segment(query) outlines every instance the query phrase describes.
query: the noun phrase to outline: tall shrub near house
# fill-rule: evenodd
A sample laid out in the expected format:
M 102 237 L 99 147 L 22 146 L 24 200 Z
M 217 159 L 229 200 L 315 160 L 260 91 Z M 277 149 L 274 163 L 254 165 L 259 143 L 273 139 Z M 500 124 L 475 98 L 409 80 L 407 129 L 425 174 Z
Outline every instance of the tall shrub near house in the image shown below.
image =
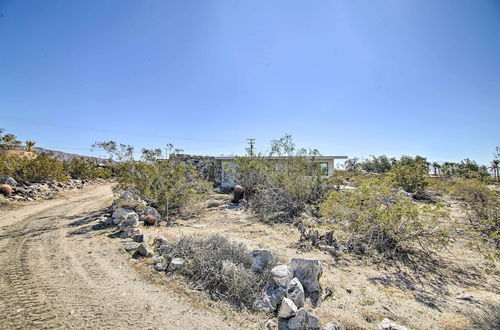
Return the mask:
M 234 173 L 238 183 L 245 187 L 249 205 L 253 212 L 267 220 L 278 221 L 291 221 L 310 207 L 313 207 L 326 196 L 327 192 L 330 188 L 319 163 L 316 158 L 320 153 L 316 150 L 298 149 L 289 134 L 272 142 L 271 151 L 265 155 L 261 154 L 255 157 L 236 157 L 236 167 Z
M 158 209 L 161 214 L 165 216 L 170 212 L 175 212 L 192 200 L 202 195 L 210 190 L 210 184 L 206 181 L 202 179 L 200 174 L 195 167 L 185 164 L 171 161 L 163 155 L 161 149 L 142 149 L 141 156 L 139 160 L 134 159 L 134 148 L 128 145 L 118 144 L 113 141 L 96 143 L 94 146 L 102 148 L 116 161 L 115 165 L 115 172 L 119 183 L 119 187 L 123 189 L 132 189 L 151 205 Z

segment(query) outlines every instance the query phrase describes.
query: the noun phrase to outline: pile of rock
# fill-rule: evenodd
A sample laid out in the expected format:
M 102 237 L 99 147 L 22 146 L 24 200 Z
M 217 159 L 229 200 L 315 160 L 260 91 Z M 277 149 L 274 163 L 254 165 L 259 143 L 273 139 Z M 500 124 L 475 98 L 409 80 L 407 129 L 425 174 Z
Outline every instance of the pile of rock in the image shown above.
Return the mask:
M 266 283 L 259 298 L 254 303 L 254 309 L 273 315 L 277 314 L 279 321 L 279 329 L 288 329 L 292 330 L 307 329 L 319 329 L 319 321 L 317 317 L 307 312 L 305 308 L 306 298 L 309 298 L 311 305 L 315 306 L 318 302 L 321 292 L 321 287 L 319 281 L 322 275 L 322 267 L 320 261 L 316 259 L 300 258 L 291 258 L 288 264 L 281 264 L 272 268 L 270 273 L 271 277 L 271 282 Z M 273 254 L 268 250 L 255 250 L 250 255 L 253 260 L 253 265 L 252 269 L 255 271 L 262 271 L 265 267 L 273 262 Z
M 66 190 L 81 189 L 86 186 L 97 182 L 97 181 L 73 179 L 63 182 L 52 181 L 41 183 L 29 183 L 25 184 L 19 183 L 13 178 L 9 176 L 0 176 L 0 184 L 4 184 L 9 185 L 12 189 L 12 195 L 8 197 L 8 201 L 30 201 L 44 199 L 49 199 L 53 197 L 55 193 Z
M 104 226 L 117 226 L 120 231 L 120 237 L 122 240 L 123 248 L 137 258 L 143 257 L 152 258 L 153 264 L 153 268 L 158 271 L 165 271 L 170 272 L 180 268 L 184 263 L 183 259 L 169 257 L 170 248 L 166 239 L 160 236 L 155 238 L 151 248 L 148 244 L 148 236 L 142 232 L 141 226 L 152 224 L 148 221 L 154 218 L 154 224 L 158 224 L 162 219 L 160 213 L 154 208 L 150 206 L 136 194 L 130 191 L 126 191 L 121 194 L 119 198 L 112 203 L 111 210 L 112 214 L 105 222 Z

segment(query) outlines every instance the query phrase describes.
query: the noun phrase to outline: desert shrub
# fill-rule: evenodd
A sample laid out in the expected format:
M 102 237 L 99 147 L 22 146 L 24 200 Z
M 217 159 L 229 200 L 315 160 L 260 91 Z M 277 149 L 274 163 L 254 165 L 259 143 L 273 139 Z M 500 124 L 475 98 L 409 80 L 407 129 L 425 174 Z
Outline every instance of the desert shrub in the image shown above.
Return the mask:
M 70 177 L 74 179 L 95 179 L 97 178 L 108 179 L 112 176 L 111 169 L 99 167 L 96 162 L 90 159 L 78 158 L 72 158 L 70 161 L 64 162 L 64 166 L 65 170 Z
M 49 154 L 44 153 L 39 155 L 34 159 L 30 159 L 23 157 L 0 155 L 0 175 L 8 175 L 21 182 L 44 182 L 52 180 L 62 181 L 66 180 L 70 177 L 79 179 L 86 178 L 93 179 L 98 178 L 109 179 L 111 176 L 111 170 L 107 168 L 99 168 L 94 161 L 75 158 L 68 162 L 61 161 L 53 157 Z
M 265 220 L 276 221 L 291 221 L 305 211 L 310 206 L 316 205 L 326 197 L 328 192 L 332 189 L 334 184 L 325 177 L 324 169 L 320 166 L 319 152 L 315 150 L 297 149 L 290 136 L 286 135 L 281 139 L 273 141 L 270 154 L 255 157 L 237 157 L 236 162 L 235 176 L 239 185 L 245 187 L 250 209 Z
M 423 193 L 427 184 L 426 177 L 428 173 L 428 167 L 426 159 L 418 156 L 414 158 L 407 156 L 403 156 L 392 168 L 389 173 L 395 186 L 399 187 L 407 192 L 421 194 Z
M 114 165 L 114 171 L 119 183 L 118 188 L 126 190 L 133 190 L 143 199 L 153 206 L 164 216 L 168 218 L 169 212 L 175 212 L 194 199 L 198 198 L 211 189 L 211 185 L 206 181 L 202 179 L 200 174 L 194 166 L 176 162 L 163 158 L 161 149 L 142 149 L 142 156 L 140 160 L 133 159 L 134 148 L 127 145 L 118 145 L 115 141 L 96 143 L 95 146 L 101 147 L 118 160 Z
M 499 248 L 500 250 L 500 192 L 491 189 L 481 181 L 472 179 L 463 179 L 457 181 L 449 188 L 452 196 L 465 202 L 466 204 L 468 218 L 474 231 L 481 234 L 481 244 L 487 253 L 487 246 L 490 245 L 497 251 L 492 251 L 492 256 L 500 257 Z
M 479 308 L 473 311 L 469 311 L 464 314 L 469 318 L 471 325 L 471 329 L 482 329 L 486 330 L 493 329 L 500 329 L 500 305 L 496 304 L 487 303 L 483 303 Z
M 363 171 L 369 173 L 385 173 L 391 170 L 394 164 L 397 162 L 395 158 L 388 158 L 386 155 L 376 156 L 371 155 L 368 159 L 360 159 L 356 157 L 351 158 L 345 161 L 344 166 L 345 170 L 350 171 Z
M 412 199 L 393 187 L 390 183 L 381 178 L 367 180 L 356 190 L 341 192 L 334 191 L 321 206 L 321 214 L 330 220 L 335 229 L 340 229 L 345 235 L 345 240 L 348 248 L 366 253 L 375 252 L 388 256 L 393 256 L 401 252 L 410 252 L 416 248 L 428 252 L 429 248 L 442 246 L 447 243 L 447 229 L 441 220 L 448 217 L 439 204 L 431 205 L 418 205 Z
M 25 182 L 43 182 L 52 180 L 63 181 L 68 179 L 67 175 L 62 162 L 46 154 L 42 154 L 31 160 L 23 158 L 16 158 L 17 167 L 13 174 L 16 180 L 19 180 Z
M 232 242 L 225 237 L 217 234 L 206 236 L 184 236 L 171 247 L 171 257 L 179 257 L 185 259 L 185 264 L 180 270 L 181 274 L 190 280 L 193 285 L 206 291 L 215 300 L 224 300 L 228 302 L 235 308 L 240 309 L 244 307 L 250 308 L 264 285 L 269 273 L 269 268 L 262 273 L 256 273 L 251 270 L 252 263 L 249 257 L 249 252 L 243 244 Z

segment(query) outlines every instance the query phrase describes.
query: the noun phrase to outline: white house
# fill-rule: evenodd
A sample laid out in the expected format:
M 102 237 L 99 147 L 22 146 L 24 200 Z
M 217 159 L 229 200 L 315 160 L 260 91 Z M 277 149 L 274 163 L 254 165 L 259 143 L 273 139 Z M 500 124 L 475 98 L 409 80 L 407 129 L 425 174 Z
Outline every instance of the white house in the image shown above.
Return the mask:
M 215 157 L 215 160 L 220 161 L 221 165 L 221 170 L 220 177 L 221 187 L 227 188 L 235 186 L 237 184 L 235 181 L 230 169 L 235 169 L 236 165 L 235 161 L 236 157 L 232 156 L 225 156 L 221 157 Z M 315 156 L 314 159 L 319 162 L 321 167 L 324 168 L 326 175 L 324 176 L 330 176 L 333 174 L 335 162 L 336 159 L 347 159 L 347 156 Z

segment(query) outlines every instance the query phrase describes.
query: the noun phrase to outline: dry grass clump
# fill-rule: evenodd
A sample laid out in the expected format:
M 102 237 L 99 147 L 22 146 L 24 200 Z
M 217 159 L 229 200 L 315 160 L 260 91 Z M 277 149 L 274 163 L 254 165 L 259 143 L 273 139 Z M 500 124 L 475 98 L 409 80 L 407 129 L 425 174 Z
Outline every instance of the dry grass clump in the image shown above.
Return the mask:
M 254 273 L 251 269 L 252 263 L 249 257 L 249 252 L 244 245 L 230 241 L 226 237 L 216 234 L 212 234 L 208 236 L 185 236 L 172 246 L 172 256 L 182 258 L 187 262 L 180 272 L 190 280 L 195 287 L 200 288 L 208 292 L 211 298 L 215 300 L 225 300 L 233 307 L 237 309 L 250 308 L 267 280 L 269 269 L 261 273 Z
M 466 316 L 469 317 L 472 329 L 500 329 L 500 305 L 496 304 L 484 303 L 480 308 L 480 309 L 470 313 L 466 313 Z

